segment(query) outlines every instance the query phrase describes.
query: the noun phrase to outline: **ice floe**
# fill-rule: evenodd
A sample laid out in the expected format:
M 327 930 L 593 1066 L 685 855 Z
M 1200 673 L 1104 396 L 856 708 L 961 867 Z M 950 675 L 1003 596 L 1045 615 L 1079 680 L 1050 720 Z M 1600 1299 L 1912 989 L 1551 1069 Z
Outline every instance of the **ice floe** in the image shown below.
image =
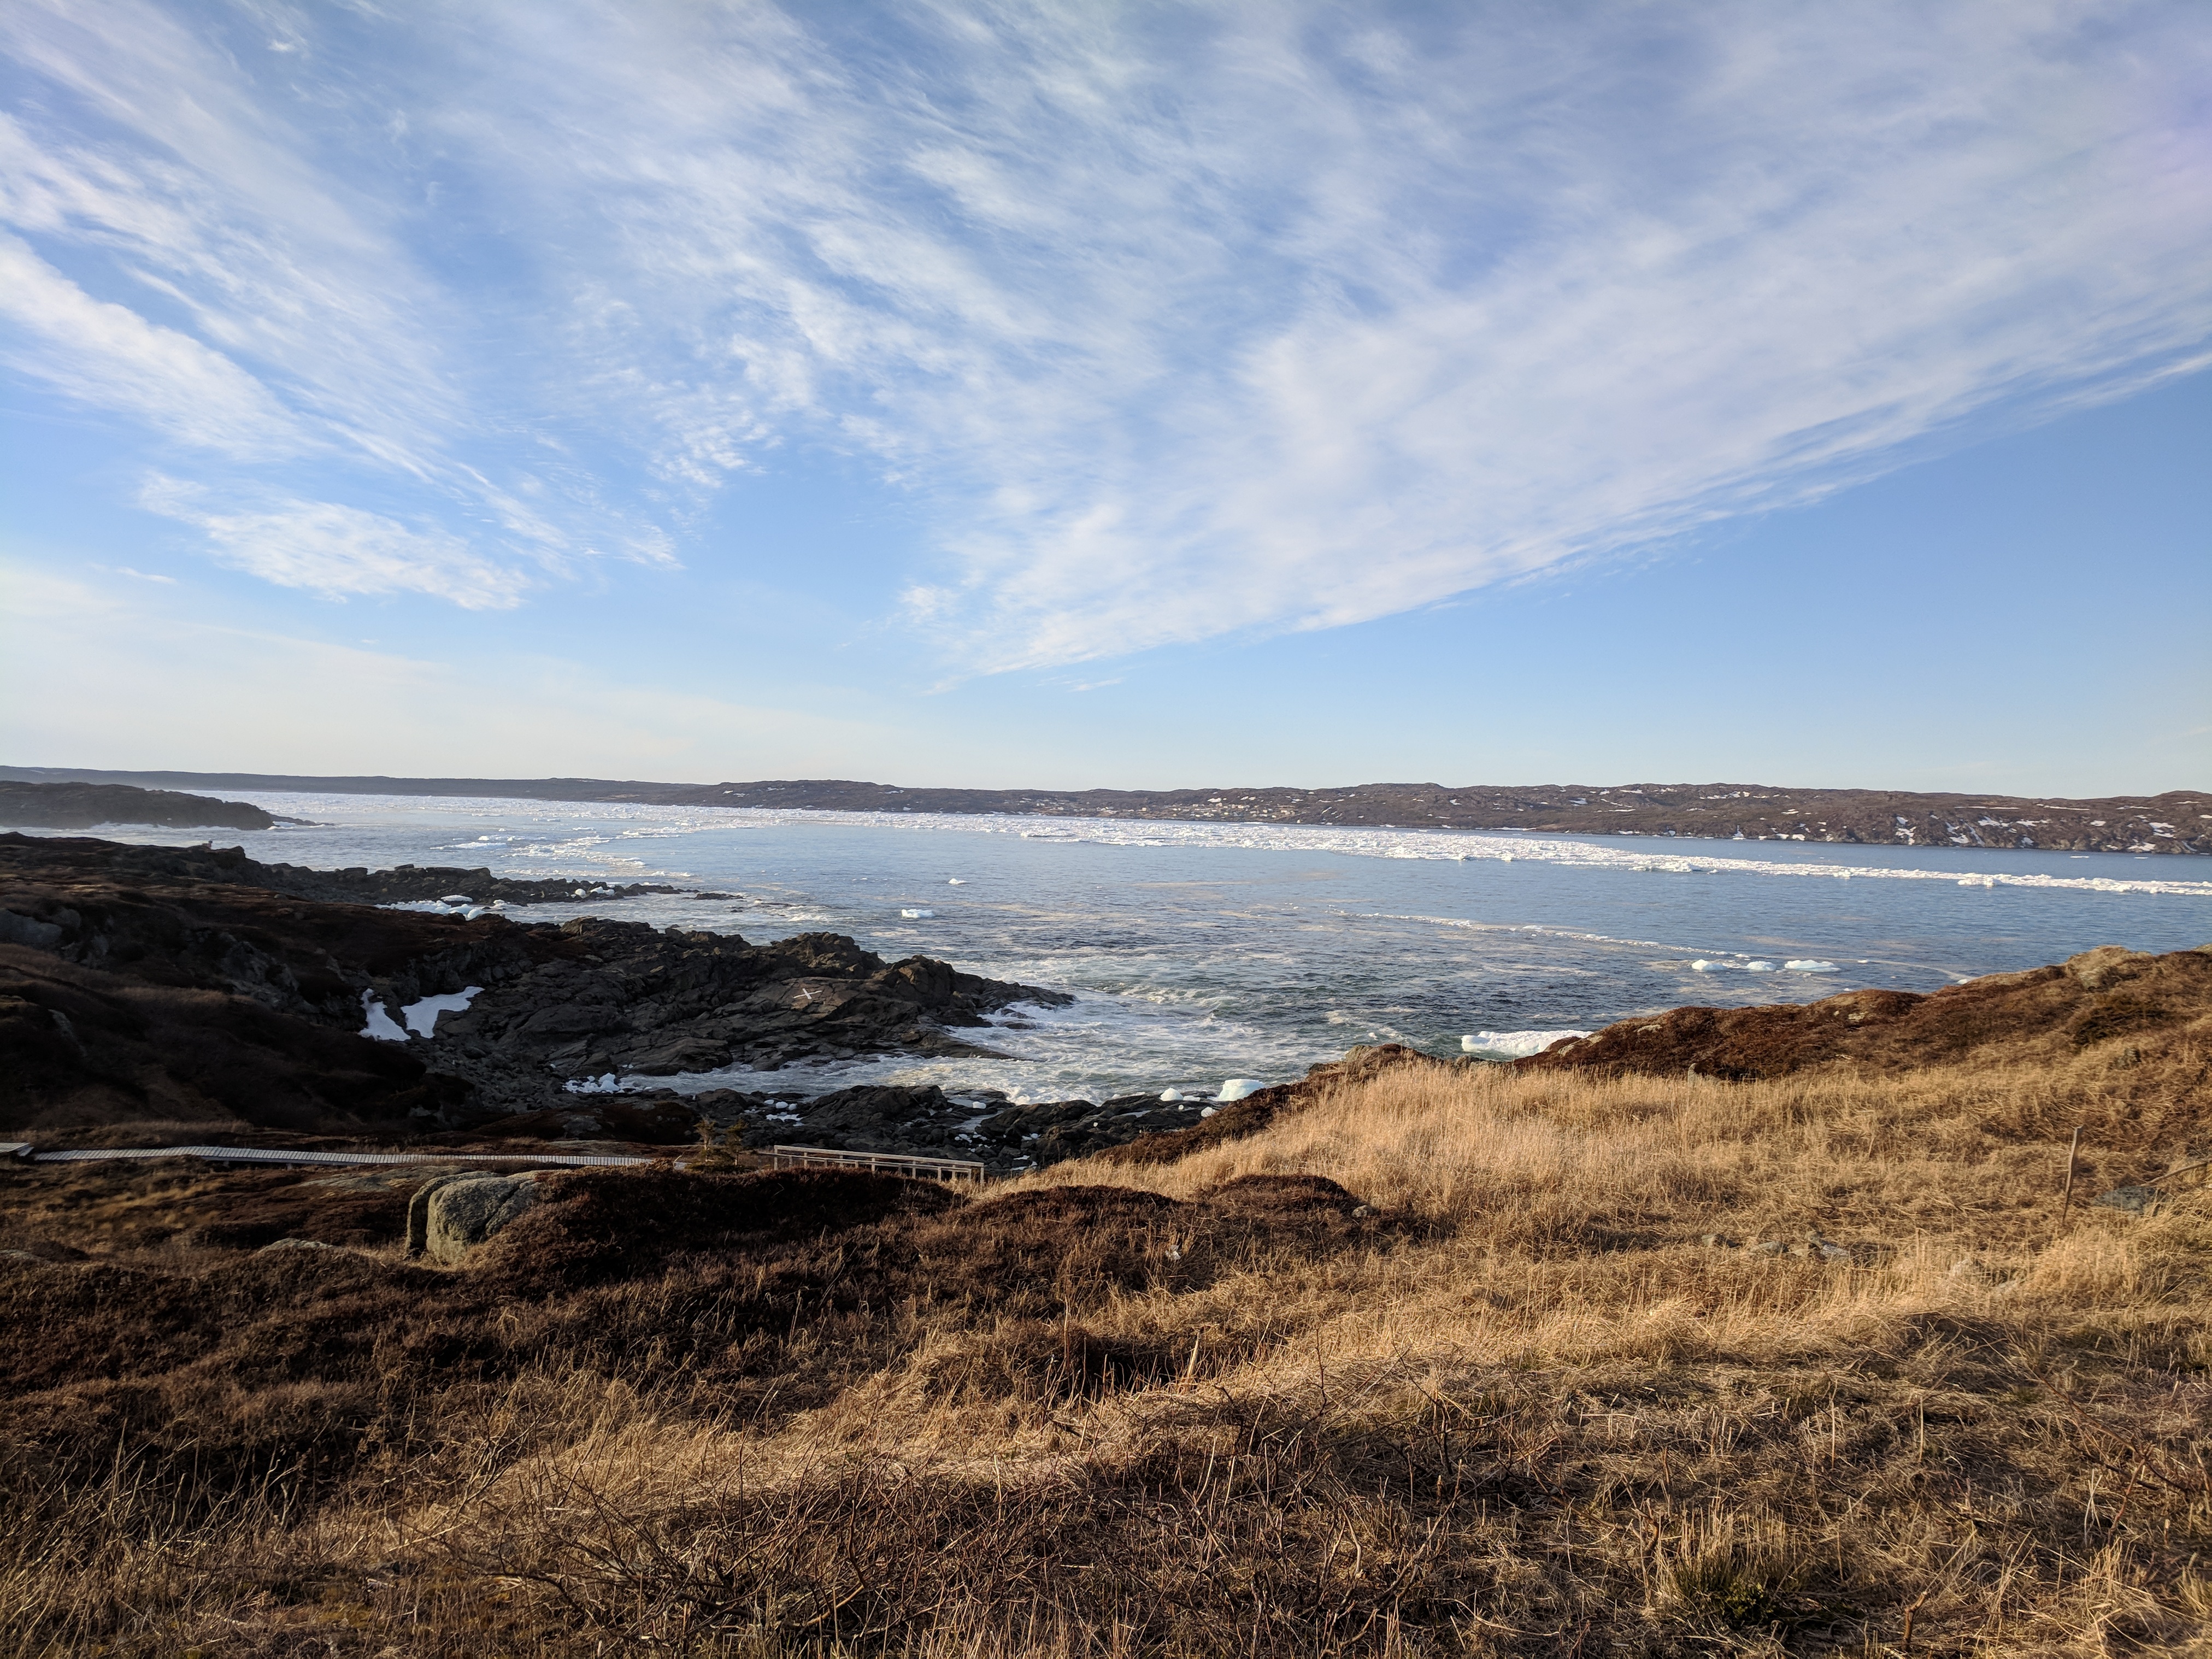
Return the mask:
M 1839 971 L 1838 963 L 1819 959 L 1791 959 L 1784 963 L 1784 969 L 1790 971 L 1810 974 L 1834 973 Z
M 1268 1086 L 1265 1082 L 1256 1079 L 1232 1077 L 1223 1083 L 1215 1098 L 1218 1103 L 1226 1103 L 1242 1100 Z
M 906 908 L 901 909 L 900 914 L 903 919 L 927 919 L 933 918 L 933 910 L 922 908 Z
M 744 807 L 691 810 L 694 823 L 726 817 L 744 823 L 880 825 L 907 830 L 1019 836 L 1023 838 L 1146 847 L 1208 845 L 1453 861 L 1522 860 L 1588 867 L 1700 874 L 1959 882 L 1957 870 L 1771 860 L 1751 857 L 1678 854 L 1655 860 L 1653 852 L 1568 839 L 1466 831 L 1404 830 L 1375 827 L 1074 818 L 921 813 L 864 813 Z M 1973 874 L 1976 885 L 2212 897 L 2212 880 L 2058 876 L 2021 872 Z

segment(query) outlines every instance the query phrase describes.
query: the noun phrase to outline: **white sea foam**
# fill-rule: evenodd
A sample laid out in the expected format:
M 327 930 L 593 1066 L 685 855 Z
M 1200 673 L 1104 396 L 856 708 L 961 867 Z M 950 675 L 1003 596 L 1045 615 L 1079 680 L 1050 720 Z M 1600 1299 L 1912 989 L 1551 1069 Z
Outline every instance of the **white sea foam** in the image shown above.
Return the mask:
M 1556 1042 L 1567 1038 L 1585 1038 L 1593 1034 L 1585 1030 L 1483 1031 L 1461 1037 L 1462 1051 L 1517 1059 L 1540 1053 Z

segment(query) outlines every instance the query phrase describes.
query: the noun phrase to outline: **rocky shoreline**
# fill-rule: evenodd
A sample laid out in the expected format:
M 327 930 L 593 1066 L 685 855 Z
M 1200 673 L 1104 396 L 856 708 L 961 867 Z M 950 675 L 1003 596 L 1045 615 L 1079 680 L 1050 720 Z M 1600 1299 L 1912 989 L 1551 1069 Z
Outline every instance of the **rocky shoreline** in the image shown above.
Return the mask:
M 356 1136 L 384 1144 L 592 1139 L 744 1149 L 790 1141 L 854 1150 L 963 1156 L 1003 1170 L 1045 1164 L 1200 1122 L 1206 1106 L 1152 1095 L 1020 1104 L 1000 1091 L 861 1085 L 808 1098 L 802 1091 L 687 1094 L 649 1081 L 735 1067 L 756 1073 L 878 1055 L 988 1056 L 991 1020 L 1019 1005 L 1065 1005 L 1065 993 L 977 976 L 925 956 L 888 963 L 843 935 L 817 932 L 759 945 L 736 936 L 585 915 L 556 924 L 526 920 L 531 902 L 682 890 L 507 880 L 478 869 L 317 870 L 252 860 L 237 848 L 171 848 L 0 834 L 0 1129 L 14 1134 L 217 1138 Z M 455 901 L 436 910 L 385 908 L 426 900 Z

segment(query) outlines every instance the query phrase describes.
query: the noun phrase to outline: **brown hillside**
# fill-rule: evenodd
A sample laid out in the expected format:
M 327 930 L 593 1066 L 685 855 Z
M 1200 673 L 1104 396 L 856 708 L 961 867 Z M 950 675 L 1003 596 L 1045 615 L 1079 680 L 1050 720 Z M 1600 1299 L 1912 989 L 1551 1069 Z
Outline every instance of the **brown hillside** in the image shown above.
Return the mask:
M 2100 954 L 1982 992 L 2021 1017 L 2012 1039 L 1926 1027 L 1952 1059 L 1891 1066 L 1833 1053 L 1768 1078 L 1449 1062 L 1373 1049 L 1196 1132 L 966 1192 L 842 1172 L 597 1171 L 548 1176 L 539 1202 L 459 1267 L 404 1255 L 400 1199 L 422 1173 L 0 1164 L 0 1655 L 115 1659 L 686 1655 L 703 1659 L 1522 1656 L 2206 1656 L 2212 1612 L 2212 1193 L 2192 1163 L 2212 1152 L 2212 1028 L 2186 1011 L 2187 960 Z M 2099 1036 L 2123 992 L 2172 1016 Z M 2073 1125 L 2095 1111 L 2070 1194 L 2061 1184 Z

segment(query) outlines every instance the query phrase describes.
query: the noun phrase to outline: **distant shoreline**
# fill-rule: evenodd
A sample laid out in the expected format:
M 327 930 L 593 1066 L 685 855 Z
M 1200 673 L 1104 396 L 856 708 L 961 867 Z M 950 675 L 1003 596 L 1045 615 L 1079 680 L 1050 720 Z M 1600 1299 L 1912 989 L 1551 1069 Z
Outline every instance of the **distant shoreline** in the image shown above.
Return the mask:
M 2212 790 L 2081 799 L 1734 784 L 1463 786 L 1377 783 L 1334 788 L 1233 787 L 1161 791 L 969 789 L 902 787 L 848 780 L 791 780 L 698 784 L 572 778 L 519 779 L 351 776 L 0 767 L 0 781 L 40 783 L 77 782 L 143 788 L 443 797 L 842 811 L 902 811 L 1494 832 L 1896 847 L 1926 850 L 2212 854 Z

